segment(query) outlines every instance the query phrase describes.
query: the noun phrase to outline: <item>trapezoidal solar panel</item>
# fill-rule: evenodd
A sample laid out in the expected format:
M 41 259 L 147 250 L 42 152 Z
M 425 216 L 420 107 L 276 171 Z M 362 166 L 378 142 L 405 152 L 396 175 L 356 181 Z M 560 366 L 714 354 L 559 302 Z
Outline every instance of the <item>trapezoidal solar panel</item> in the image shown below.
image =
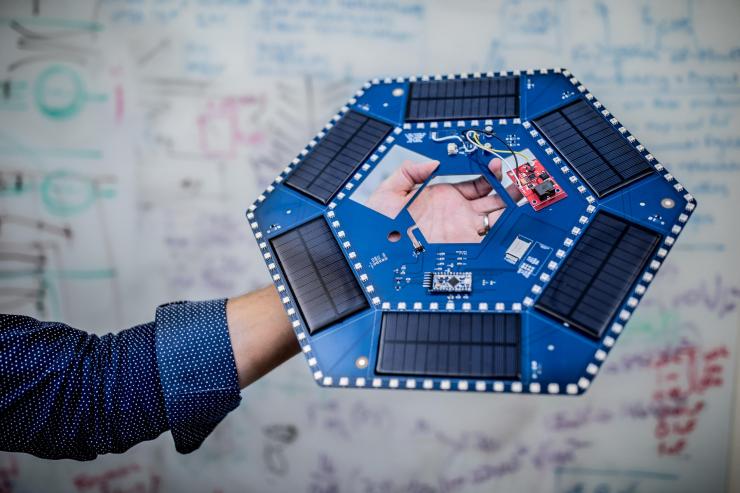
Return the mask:
M 311 149 L 296 168 L 285 181 L 286 184 L 324 204 L 328 202 L 354 173 L 388 134 L 392 128 L 389 124 L 350 110 L 328 130 L 326 135 L 316 146 Z
M 376 79 L 366 82 L 247 210 L 247 219 L 310 369 L 310 375 L 322 386 L 482 392 L 579 395 L 587 390 L 627 326 L 697 206 L 694 197 L 598 99 L 566 69 L 555 69 Z
M 520 356 L 520 318 L 519 314 L 474 313 L 396 312 L 383 312 L 377 367 L 379 373 L 447 377 L 508 379 L 518 377 Z
M 410 83 L 410 95 L 407 105 L 406 120 L 411 121 L 456 120 L 470 118 L 497 118 L 514 117 L 518 115 L 519 97 L 519 78 L 515 76 L 502 76 L 498 77 L 482 77 L 467 79 L 447 79 L 419 81 Z
M 594 107 L 584 100 L 578 100 L 534 120 L 535 124 L 545 136 L 583 178 L 587 184 L 600 198 L 654 172 L 646 158 L 637 151 Z
M 344 257 L 331 231 L 323 218 L 319 217 L 272 239 L 271 244 L 288 282 L 295 296 L 310 333 L 314 333 L 345 317 L 368 307 L 367 301 L 358 283 Z
M 571 253 L 549 283 L 536 303 L 536 307 L 563 322 L 597 338 L 601 336 L 615 317 L 622 301 L 629 292 L 659 243 L 660 235 L 653 231 L 604 212 L 599 212 Z

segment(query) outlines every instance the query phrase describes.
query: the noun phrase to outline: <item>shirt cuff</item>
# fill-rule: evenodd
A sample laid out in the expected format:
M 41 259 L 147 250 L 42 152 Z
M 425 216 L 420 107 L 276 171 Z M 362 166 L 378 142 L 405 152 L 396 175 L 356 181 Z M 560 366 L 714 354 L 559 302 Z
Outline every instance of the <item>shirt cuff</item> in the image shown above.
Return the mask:
M 175 442 L 176 450 L 181 453 L 189 453 L 196 450 L 224 417 L 239 405 L 241 399 L 237 372 L 226 319 L 226 299 L 200 302 L 178 302 L 161 305 L 156 311 L 156 354 L 168 422 Z

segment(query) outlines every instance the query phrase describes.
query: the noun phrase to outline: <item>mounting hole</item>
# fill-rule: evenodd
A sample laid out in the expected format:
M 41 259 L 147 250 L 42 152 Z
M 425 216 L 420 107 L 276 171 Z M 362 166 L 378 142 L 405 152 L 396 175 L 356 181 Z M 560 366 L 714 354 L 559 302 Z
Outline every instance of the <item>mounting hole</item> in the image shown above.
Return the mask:
M 669 198 L 663 198 L 661 201 L 661 205 L 663 208 L 670 209 L 674 207 L 675 207 L 675 202 L 673 199 Z
M 404 89 L 399 87 L 394 89 L 393 88 L 392 94 L 393 96 L 398 97 L 402 96 L 404 93 Z
M 389 232 L 387 236 L 388 241 L 392 242 L 393 243 L 398 242 L 401 238 L 401 233 L 397 231 L 393 231 Z
M 368 367 L 369 361 L 367 357 L 365 356 L 361 356 L 356 359 L 356 360 L 355 364 L 358 369 L 364 369 Z

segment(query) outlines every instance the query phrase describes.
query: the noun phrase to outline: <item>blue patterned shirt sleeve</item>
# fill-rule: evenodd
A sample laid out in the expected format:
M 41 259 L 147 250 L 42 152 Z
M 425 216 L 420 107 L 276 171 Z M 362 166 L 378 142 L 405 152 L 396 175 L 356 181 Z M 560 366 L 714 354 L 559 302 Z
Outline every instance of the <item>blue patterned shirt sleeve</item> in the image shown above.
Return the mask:
M 0 314 L 0 450 L 29 453 L 46 458 L 94 459 L 99 454 L 123 452 L 141 441 L 150 440 L 171 428 L 177 451 L 187 453 L 196 449 L 226 414 L 239 405 L 240 397 L 237 374 L 226 322 L 225 300 L 194 303 L 182 302 L 160 306 L 154 322 L 99 337 L 57 322 L 42 322 L 29 317 Z

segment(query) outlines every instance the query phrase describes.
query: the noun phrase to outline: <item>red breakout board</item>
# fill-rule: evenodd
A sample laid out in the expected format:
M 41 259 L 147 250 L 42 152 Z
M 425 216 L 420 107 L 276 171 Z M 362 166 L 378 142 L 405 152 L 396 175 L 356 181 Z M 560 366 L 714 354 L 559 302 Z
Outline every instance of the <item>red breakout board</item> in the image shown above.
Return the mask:
M 516 177 L 513 170 L 507 171 L 507 174 L 512 181 L 517 184 L 519 189 L 522 194 L 529 202 L 536 212 L 555 203 L 568 196 L 565 192 L 545 169 L 539 161 L 535 159 L 530 162 L 522 164 L 516 170 Z

